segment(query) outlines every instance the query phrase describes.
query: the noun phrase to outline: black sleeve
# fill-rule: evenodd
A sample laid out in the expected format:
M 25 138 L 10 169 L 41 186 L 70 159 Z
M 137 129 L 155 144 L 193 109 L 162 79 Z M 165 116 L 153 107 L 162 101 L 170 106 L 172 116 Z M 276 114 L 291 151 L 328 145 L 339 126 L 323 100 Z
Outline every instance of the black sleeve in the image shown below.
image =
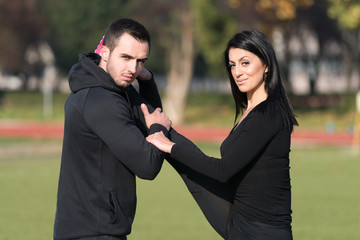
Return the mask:
M 139 86 L 139 92 L 131 85 L 127 87 L 126 91 L 128 95 L 131 107 L 133 111 L 135 118 L 135 124 L 140 130 L 146 137 L 149 133 L 148 129 L 146 126 L 145 120 L 140 106 L 143 102 L 146 104 L 150 113 L 154 112 L 154 109 L 158 107 L 162 108 L 160 96 L 153 77 L 151 80 L 144 81 L 138 80 Z
M 114 94 L 111 96 L 103 97 L 89 97 L 84 112 L 86 120 L 89 126 L 102 140 L 108 147 L 113 154 L 120 161 L 136 175 L 140 178 L 147 179 L 151 179 L 155 178 L 161 168 L 164 158 L 164 154 L 151 144 L 147 142 L 143 134 L 136 125 L 133 118 L 131 110 L 127 102 L 121 97 Z M 150 133 L 161 131 L 168 135 L 166 128 L 155 123 L 150 129 Z
M 231 144 L 227 151 L 223 153 L 221 159 L 212 157 L 206 155 L 189 140 L 175 133 L 171 133 L 171 139 L 175 144 L 172 149 L 171 153 L 171 157 L 183 163 L 198 172 L 222 182 L 225 182 L 245 167 L 254 159 L 276 134 L 279 130 L 279 126 L 282 121 L 281 115 L 277 114 L 271 117 L 271 114 L 256 112 L 255 113 L 247 116 L 235 131 L 236 137 Z
M 162 105 L 160 95 L 158 91 L 158 89 L 152 73 L 151 72 L 152 78 L 149 80 L 138 80 L 139 86 L 139 91 L 140 95 L 148 101 L 148 102 L 154 109 L 160 107 L 158 108 L 162 108 Z

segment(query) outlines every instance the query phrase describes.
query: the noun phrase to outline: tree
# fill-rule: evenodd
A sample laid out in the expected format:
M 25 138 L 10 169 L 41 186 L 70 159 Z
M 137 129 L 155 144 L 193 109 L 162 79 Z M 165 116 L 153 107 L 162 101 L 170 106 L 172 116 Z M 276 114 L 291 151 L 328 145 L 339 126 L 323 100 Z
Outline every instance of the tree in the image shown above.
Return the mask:
M 1 23 L 0 34 L 0 42 L 1 46 L 5 46 L 0 53 L 0 69 L 6 72 L 18 73 L 23 70 L 25 63 L 24 52 L 31 44 L 36 44 L 47 36 L 48 30 L 44 17 L 39 13 L 37 0 L 29 0 L 25 1 L 21 0 L 14 0 L 10 1 L 0 0 L 0 19 Z
M 111 22 L 118 18 L 128 16 L 128 7 L 131 0 L 119 0 L 115 1 L 107 0 L 92 0 L 82 1 L 64 0 L 60 1 L 56 0 L 38 0 L 41 1 L 41 10 L 45 15 L 50 26 L 51 32 L 50 43 L 57 57 L 57 64 L 60 69 L 67 73 L 70 68 L 77 60 L 79 53 L 94 51 L 101 38 L 104 34 L 107 27 Z
M 228 41 L 236 32 L 240 25 L 236 20 L 235 16 L 230 11 L 227 5 L 221 1 L 196 0 L 198 1 L 191 1 L 194 17 L 195 34 L 197 54 L 202 55 L 208 67 L 210 75 L 217 76 L 222 75 L 224 72 L 223 53 L 226 47 Z
M 360 6 L 360 2 L 356 0 L 349 0 L 345 1 L 341 0 L 328 0 L 329 4 L 328 14 L 331 18 L 336 19 L 338 24 L 342 30 L 341 32 L 346 48 L 345 60 L 347 68 L 346 71 L 347 72 L 348 86 L 349 91 L 353 91 L 351 84 L 350 85 L 351 76 L 354 70 L 358 71 L 360 64 Z M 359 88 L 360 90 L 360 84 L 358 84 Z M 357 82 L 360 82 L 359 78 Z
M 17 74 L 29 70 L 30 67 L 24 56 L 26 51 L 30 46 L 38 44 L 39 41 L 47 36 L 48 30 L 44 17 L 38 11 L 38 0 L 29 0 L 25 1 L 21 0 L 14 0 L 10 1 L 0 0 L 0 19 L 1 23 L 0 34 L 0 45 L 4 46 L 0 52 L 0 79 L 3 73 Z M 5 93 L 3 89 L 0 89 L 0 107 L 4 102 Z
M 220 11 L 220 1 L 197 0 L 189 2 L 188 10 L 184 9 L 180 18 L 180 38 L 179 47 L 173 46 L 170 50 L 170 68 L 168 72 L 168 79 L 164 106 L 170 118 L 174 124 L 182 124 L 184 119 L 184 113 L 186 105 L 186 100 L 190 84 L 193 74 L 194 58 L 196 54 L 203 56 L 205 62 L 210 70 L 210 74 L 217 76 L 221 75 L 223 63 L 223 52 L 226 46 L 227 41 L 234 32 L 236 25 L 224 11 Z
M 337 26 L 334 20 L 330 18 L 327 14 L 328 4 L 327 0 L 317 0 L 312 6 L 307 9 L 299 9 L 298 12 L 297 25 L 303 24 L 312 32 L 315 37 L 317 48 L 316 52 L 309 50 L 309 47 L 307 47 L 308 40 L 306 34 L 302 35 L 302 43 L 303 49 L 307 50 L 305 54 L 304 53 L 305 58 L 303 61 L 307 64 L 309 71 L 308 71 L 310 83 L 310 93 L 315 95 L 315 85 L 319 75 L 320 69 L 320 62 L 326 60 L 330 58 L 334 58 L 334 55 L 339 53 L 330 52 L 329 46 L 334 43 L 341 45 L 342 40 L 339 28 Z
M 185 100 L 187 89 L 189 85 L 193 71 L 194 47 L 194 39 L 193 16 L 188 1 L 173 1 L 175 2 L 156 0 L 158 1 L 144 1 L 137 1 L 132 8 L 135 18 L 144 23 L 150 32 L 152 37 L 152 48 L 156 46 L 161 49 L 162 53 L 157 60 L 163 61 L 166 66 L 167 75 L 166 73 L 167 82 L 165 96 L 163 103 L 164 109 L 174 124 L 180 123 L 182 118 L 182 113 L 185 106 Z
M 222 62 L 221 52 L 224 50 L 225 42 L 229 39 L 230 33 L 233 34 L 234 26 L 229 20 L 229 16 L 223 11 L 219 11 L 219 7 L 224 7 L 221 0 L 214 0 L 208 1 L 204 0 L 184 1 L 168 1 L 159 0 L 155 1 L 139 1 L 133 7 L 133 12 L 141 21 L 146 23 L 152 34 L 156 39 L 155 43 L 162 49 L 164 61 L 166 65 L 167 84 L 165 93 L 164 104 L 164 108 L 167 114 L 175 125 L 182 124 L 184 119 L 184 110 L 186 106 L 186 100 L 191 80 L 193 76 L 193 69 L 196 56 L 202 55 L 208 66 L 214 66 L 212 73 L 216 72 Z
M 172 120 L 174 124 L 181 124 L 183 120 L 183 115 L 185 107 L 187 94 L 190 82 L 193 74 L 194 52 L 194 36 L 193 17 L 190 9 L 183 9 L 179 11 L 178 22 L 180 28 L 179 35 L 173 35 L 174 39 L 173 40 L 174 45 L 171 51 L 169 51 L 169 58 L 170 68 L 167 74 L 167 83 L 166 94 L 164 102 L 164 107 L 166 110 L 168 115 Z

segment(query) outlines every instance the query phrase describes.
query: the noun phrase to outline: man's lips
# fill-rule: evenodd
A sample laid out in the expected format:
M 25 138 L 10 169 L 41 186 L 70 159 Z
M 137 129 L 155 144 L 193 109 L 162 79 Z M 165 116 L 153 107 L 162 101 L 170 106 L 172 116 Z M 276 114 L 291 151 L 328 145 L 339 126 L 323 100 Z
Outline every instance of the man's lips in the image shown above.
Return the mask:
M 124 80 L 127 81 L 132 81 L 134 77 L 133 75 L 123 75 Z

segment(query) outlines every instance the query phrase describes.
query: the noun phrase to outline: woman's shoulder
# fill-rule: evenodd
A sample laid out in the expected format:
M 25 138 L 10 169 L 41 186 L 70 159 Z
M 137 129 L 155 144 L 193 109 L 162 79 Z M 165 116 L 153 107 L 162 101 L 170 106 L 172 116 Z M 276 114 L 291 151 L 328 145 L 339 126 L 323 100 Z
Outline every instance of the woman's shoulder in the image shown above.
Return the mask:
M 269 124 L 278 124 L 282 125 L 283 119 L 283 112 L 280 103 L 275 100 L 269 98 L 259 104 L 256 108 L 254 114 L 258 117 L 260 121 L 265 121 Z
M 279 102 L 275 100 L 268 98 L 267 99 L 256 106 L 256 112 L 262 113 L 264 114 L 268 114 L 273 116 L 274 115 L 281 114 L 281 107 Z
M 296 120 L 291 111 L 287 109 L 286 103 L 284 103 L 280 100 L 275 98 L 269 98 L 260 104 L 259 104 L 256 110 L 256 116 L 257 114 L 259 120 L 263 119 L 264 120 L 269 120 L 268 122 L 278 125 L 278 127 L 282 128 L 284 127 L 292 131 L 293 127 L 293 125 L 298 125 Z

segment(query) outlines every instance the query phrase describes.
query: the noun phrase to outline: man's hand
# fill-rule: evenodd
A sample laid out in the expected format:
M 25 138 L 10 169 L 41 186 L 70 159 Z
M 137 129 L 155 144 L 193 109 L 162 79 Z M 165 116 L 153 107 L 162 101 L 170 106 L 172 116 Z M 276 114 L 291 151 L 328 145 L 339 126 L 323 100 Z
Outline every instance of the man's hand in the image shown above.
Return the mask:
M 156 108 L 153 113 L 150 114 L 146 105 L 145 104 L 141 104 L 141 108 L 144 115 L 146 124 L 149 129 L 151 125 L 157 123 L 163 125 L 168 131 L 170 128 L 172 123 L 166 115 L 163 112 L 162 113 L 160 108 Z
M 146 81 L 151 79 L 152 77 L 152 76 L 151 72 L 144 67 L 143 66 L 142 72 L 138 75 L 137 79 L 140 80 Z

